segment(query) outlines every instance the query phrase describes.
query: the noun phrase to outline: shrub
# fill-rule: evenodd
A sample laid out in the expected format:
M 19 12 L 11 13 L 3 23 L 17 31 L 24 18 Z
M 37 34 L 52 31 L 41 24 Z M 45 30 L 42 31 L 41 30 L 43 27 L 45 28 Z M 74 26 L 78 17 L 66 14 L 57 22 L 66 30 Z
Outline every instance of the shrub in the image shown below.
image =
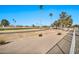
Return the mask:
M 39 33 L 39 37 L 42 37 L 44 35 L 40 34 Z
M 2 45 L 6 43 L 4 40 L 1 40 L 0 43 L 0 45 Z
M 61 35 L 61 33 L 57 33 L 57 35 Z
M 4 40 L 0 40 L 0 45 L 2 45 L 10 43 L 11 42 L 7 42 Z

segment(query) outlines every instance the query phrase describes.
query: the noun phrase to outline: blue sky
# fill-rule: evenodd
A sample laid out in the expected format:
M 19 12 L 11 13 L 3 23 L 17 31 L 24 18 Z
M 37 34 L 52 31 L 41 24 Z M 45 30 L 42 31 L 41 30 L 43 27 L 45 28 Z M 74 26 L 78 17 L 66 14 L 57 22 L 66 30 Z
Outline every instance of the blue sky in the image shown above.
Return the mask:
M 79 6 L 77 5 L 44 5 L 42 12 L 41 10 L 40 12 L 39 5 L 0 5 L 0 22 L 2 19 L 6 19 L 12 24 L 10 25 L 14 25 L 15 23 L 13 21 L 14 18 L 16 20 L 16 25 L 33 25 L 31 24 L 40 25 L 49 25 L 55 21 L 55 20 L 59 19 L 59 14 L 63 11 L 67 12 L 67 14 L 72 16 L 73 22 L 75 24 L 79 24 Z M 53 13 L 53 14 L 52 18 L 49 17 L 49 13 Z

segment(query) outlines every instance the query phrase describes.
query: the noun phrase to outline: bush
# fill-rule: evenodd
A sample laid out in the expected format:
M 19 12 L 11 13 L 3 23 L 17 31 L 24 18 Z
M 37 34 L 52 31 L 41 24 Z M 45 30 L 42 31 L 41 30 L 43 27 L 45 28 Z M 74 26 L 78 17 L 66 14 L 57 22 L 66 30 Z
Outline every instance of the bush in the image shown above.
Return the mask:
M 57 33 L 57 35 L 61 35 L 61 33 Z
M 4 40 L 1 40 L 0 43 L 0 45 L 2 45 L 6 43 Z
M 42 37 L 44 35 L 40 34 L 39 33 L 39 37 Z
M 3 45 L 8 43 L 10 42 L 3 41 L 5 40 L 0 40 L 0 45 Z

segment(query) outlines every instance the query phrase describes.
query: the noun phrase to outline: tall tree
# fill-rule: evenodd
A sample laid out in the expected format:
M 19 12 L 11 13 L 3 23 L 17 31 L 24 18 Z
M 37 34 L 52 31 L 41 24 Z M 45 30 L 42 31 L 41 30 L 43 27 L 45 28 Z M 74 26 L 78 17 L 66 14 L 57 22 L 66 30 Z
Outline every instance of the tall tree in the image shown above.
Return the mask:
M 66 27 L 71 27 L 73 23 L 73 21 L 71 17 L 72 16 L 69 16 L 65 19 L 65 23 Z
M 51 24 L 52 20 L 53 13 L 49 13 L 49 17 L 51 18 L 50 24 Z M 50 27 L 51 29 L 52 25 L 50 25 Z
M 14 27 L 16 27 L 16 21 L 17 20 L 13 19 L 14 24 L 15 22 Z
M 40 14 L 42 14 L 43 6 L 44 5 L 40 5 L 39 7 L 40 11 Z M 40 20 L 40 29 L 41 27 L 41 18 Z
M 43 9 L 43 5 L 41 5 L 39 7 L 41 11 Z
M 49 13 L 49 16 L 52 17 L 53 15 L 53 13 Z
M 1 24 L 3 27 L 8 26 L 9 26 L 10 23 L 9 22 L 7 19 L 2 19 Z
M 69 15 L 65 12 L 61 12 L 60 17 L 56 22 L 53 22 L 57 24 L 55 25 L 61 27 L 59 28 L 67 27 L 71 27 L 73 23 L 73 21 L 70 15 Z
M 41 5 L 39 6 L 40 12 L 41 15 L 42 13 L 43 5 Z M 42 33 L 41 34 L 40 32 L 39 37 L 42 37 Z M 40 21 L 40 27 L 38 28 L 41 28 L 41 18 Z
M 60 18 L 65 18 L 67 16 L 66 12 L 64 12 L 62 11 L 60 15 Z
M 62 12 L 60 15 L 60 22 L 61 20 L 60 25 L 63 27 L 68 27 L 72 26 L 73 21 L 72 20 L 71 16 L 69 14 L 68 16 L 66 12 Z
M 56 20 L 55 22 L 54 20 L 53 26 L 55 26 L 57 28 L 59 26 L 59 22 Z
M 34 23 L 32 26 L 33 27 L 35 27 Z
M 13 20 L 16 24 L 16 20 L 14 19 Z

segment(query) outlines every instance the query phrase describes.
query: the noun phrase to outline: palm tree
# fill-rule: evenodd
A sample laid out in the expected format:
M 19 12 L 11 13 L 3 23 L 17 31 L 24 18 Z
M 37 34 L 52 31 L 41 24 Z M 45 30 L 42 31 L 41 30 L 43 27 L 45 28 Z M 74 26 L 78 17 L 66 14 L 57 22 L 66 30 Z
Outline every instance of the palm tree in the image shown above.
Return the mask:
M 41 5 L 39 7 L 41 11 L 43 9 L 43 5 Z
M 52 17 L 54 15 L 51 13 L 49 13 L 49 16 Z
M 39 7 L 40 11 L 40 14 L 42 12 L 43 6 L 44 5 L 40 5 Z M 39 37 L 42 37 L 42 33 L 41 34 L 40 32 Z M 40 29 L 41 27 L 41 18 L 40 20 Z
M 13 21 L 15 24 L 14 28 L 15 27 L 16 29 L 16 20 L 14 18 Z
M 51 13 L 49 13 L 49 17 L 52 19 L 53 14 Z M 51 24 L 52 20 L 50 23 Z M 51 25 L 50 26 L 51 29 Z
M 43 6 L 44 5 L 40 5 L 39 7 L 40 11 L 40 14 L 42 14 Z M 40 29 L 41 27 L 41 18 L 40 20 Z

